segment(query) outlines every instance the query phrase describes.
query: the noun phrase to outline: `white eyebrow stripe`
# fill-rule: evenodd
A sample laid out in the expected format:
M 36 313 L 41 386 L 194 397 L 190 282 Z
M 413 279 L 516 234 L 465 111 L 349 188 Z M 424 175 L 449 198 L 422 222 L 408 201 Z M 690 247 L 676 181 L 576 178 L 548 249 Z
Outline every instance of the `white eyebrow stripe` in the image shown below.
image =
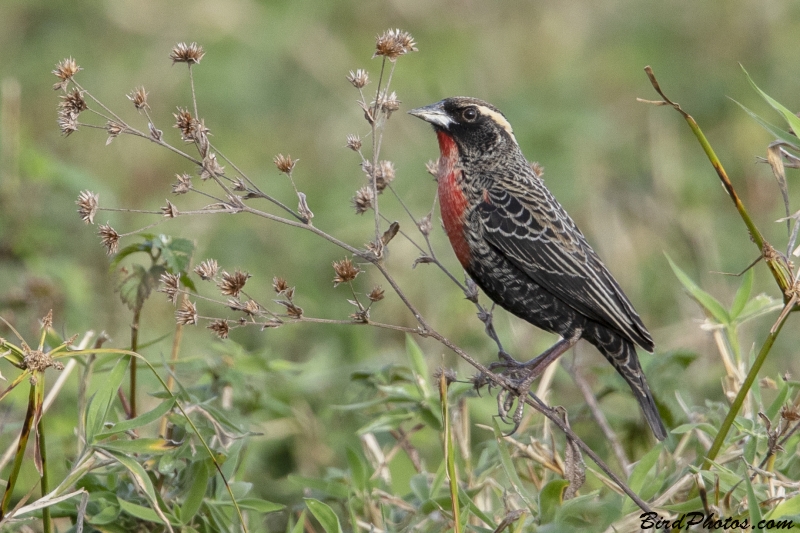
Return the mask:
M 482 114 L 491 118 L 498 124 L 507 132 L 514 142 L 518 144 L 515 138 L 512 127 L 508 121 L 501 113 L 497 112 L 486 106 L 479 105 L 477 107 Z

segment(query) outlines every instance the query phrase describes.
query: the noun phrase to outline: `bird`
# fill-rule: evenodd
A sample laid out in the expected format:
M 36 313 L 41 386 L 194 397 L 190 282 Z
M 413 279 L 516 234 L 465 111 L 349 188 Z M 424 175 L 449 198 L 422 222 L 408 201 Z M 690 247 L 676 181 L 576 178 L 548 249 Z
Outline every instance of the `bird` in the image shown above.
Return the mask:
M 487 102 L 472 97 L 451 97 L 430 105 L 410 110 L 410 114 L 431 124 L 438 140 L 440 155 L 436 176 L 442 223 L 457 258 L 467 274 L 495 304 L 537 327 L 561 337 L 552 347 L 528 362 L 517 362 L 500 349 L 502 362 L 495 363 L 516 378 L 517 392 L 520 397 L 527 395 L 533 382 L 545 368 L 582 339 L 594 345 L 628 384 L 656 438 L 663 441 L 667 434 L 636 352 L 636 345 L 651 353 L 655 350 L 653 338 L 617 282 L 569 215 L 545 185 L 542 175 L 526 159 L 504 114 Z M 518 427 L 523 413 L 521 400 L 514 420 Z

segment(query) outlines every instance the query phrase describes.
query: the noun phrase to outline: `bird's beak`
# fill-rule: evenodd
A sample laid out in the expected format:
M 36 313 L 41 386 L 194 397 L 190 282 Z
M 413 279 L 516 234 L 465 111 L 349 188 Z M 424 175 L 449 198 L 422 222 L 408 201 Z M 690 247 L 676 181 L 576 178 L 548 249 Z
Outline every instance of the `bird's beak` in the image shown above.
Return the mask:
M 434 104 L 410 110 L 408 113 L 424 120 L 430 123 L 435 127 L 441 128 L 447 130 L 451 124 L 455 123 L 446 112 L 444 109 L 443 100 Z

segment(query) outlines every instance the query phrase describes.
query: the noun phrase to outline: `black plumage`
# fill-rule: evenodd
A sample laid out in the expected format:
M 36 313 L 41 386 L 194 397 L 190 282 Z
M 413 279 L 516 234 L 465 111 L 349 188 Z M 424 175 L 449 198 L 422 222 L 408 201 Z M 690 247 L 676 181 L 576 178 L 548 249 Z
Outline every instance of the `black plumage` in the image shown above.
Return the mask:
M 654 346 L 653 339 L 621 288 L 572 220 L 531 167 L 519 148 L 510 125 L 502 114 L 488 103 L 472 98 L 455 97 L 410 112 L 432 124 L 437 132 L 442 153 L 438 177 L 443 219 L 449 237 L 467 273 L 495 303 L 534 325 L 561 336 L 563 340 L 550 349 L 545 365 L 582 338 L 596 346 L 630 386 L 656 437 L 663 441 L 666 432 L 636 354 L 635 344 L 652 353 Z M 530 370 L 538 376 L 542 368 Z M 531 380 L 523 379 L 528 388 Z

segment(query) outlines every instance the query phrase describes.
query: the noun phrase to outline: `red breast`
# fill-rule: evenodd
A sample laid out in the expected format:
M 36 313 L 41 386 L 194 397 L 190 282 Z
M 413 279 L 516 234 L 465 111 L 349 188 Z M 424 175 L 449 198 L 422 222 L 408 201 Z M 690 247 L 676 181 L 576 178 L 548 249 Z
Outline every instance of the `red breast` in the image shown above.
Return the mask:
M 441 154 L 438 172 L 438 195 L 441 208 L 441 214 L 445 229 L 458 260 L 464 268 L 468 268 L 470 263 L 470 256 L 469 247 L 464 234 L 464 220 L 468 205 L 468 201 L 462 190 L 462 170 L 457 166 L 458 158 L 458 149 L 452 137 L 443 131 L 437 131 L 437 135 Z

